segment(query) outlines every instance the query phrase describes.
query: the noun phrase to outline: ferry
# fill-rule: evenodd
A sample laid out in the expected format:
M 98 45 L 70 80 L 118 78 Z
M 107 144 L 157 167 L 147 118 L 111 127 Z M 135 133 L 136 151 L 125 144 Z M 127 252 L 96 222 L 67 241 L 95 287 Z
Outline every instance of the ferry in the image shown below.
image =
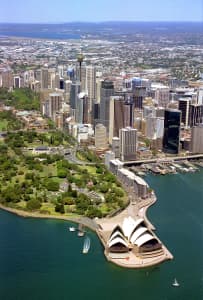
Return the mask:
M 82 254 L 83 253 L 84 254 L 88 253 L 88 252 L 90 248 L 90 238 L 88 237 L 86 237 L 84 241 L 83 248 Z

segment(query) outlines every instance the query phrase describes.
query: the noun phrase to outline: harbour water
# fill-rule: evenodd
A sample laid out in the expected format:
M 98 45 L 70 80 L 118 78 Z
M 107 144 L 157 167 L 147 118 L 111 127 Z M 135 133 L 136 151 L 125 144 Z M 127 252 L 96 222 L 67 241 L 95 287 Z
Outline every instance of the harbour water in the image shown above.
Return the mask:
M 203 300 L 203 294 L 203 173 L 203 169 L 199 172 L 193 173 L 159 176 L 148 175 L 146 179 L 151 187 L 155 190 L 158 199 L 155 205 L 149 209 L 148 216 L 151 222 L 155 225 L 157 234 L 174 256 L 174 260 L 166 262 L 150 269 L 136 270 L 123 269 L 107 262 L 103 254 L 103 248 L 95 233 L 88 231 L 88 235 L 91 239 L 91 247 L 87 255 L 82 254 L 84 238 L 78 237 L 76 233 L 68 231 L 69 223 L 58 220 L 45 220 L 19 217 L 4 211 L 0 211 L 0 299 L 11 300 L 45 300 L 85 299 L 92 300 L 119 299 L 162 300 Z M 179 288 L 171 286 L 175 277 L 180 284 Z

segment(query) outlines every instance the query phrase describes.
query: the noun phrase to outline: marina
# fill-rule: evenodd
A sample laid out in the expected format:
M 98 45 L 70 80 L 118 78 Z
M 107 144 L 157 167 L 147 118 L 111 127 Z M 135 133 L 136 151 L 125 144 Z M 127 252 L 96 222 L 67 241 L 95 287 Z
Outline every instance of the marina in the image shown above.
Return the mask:
M 187 160 L 175 161 L 175 162 L 171 160 L 172 161 L 164 161 L 160 162 L 152 163 L 141 164 L 140 166 L 133 166 L 129 168 L 131 171 L 140 176 L 146 176 L 146 172 L 147 174 L 149 172 L 154 174 L 155 175 L 163 175 L 181 173 L 196 172 L 200 170 L 203 166 L 203 162 L 201 160 L 199 161 L 192 161 L 192 162 Z

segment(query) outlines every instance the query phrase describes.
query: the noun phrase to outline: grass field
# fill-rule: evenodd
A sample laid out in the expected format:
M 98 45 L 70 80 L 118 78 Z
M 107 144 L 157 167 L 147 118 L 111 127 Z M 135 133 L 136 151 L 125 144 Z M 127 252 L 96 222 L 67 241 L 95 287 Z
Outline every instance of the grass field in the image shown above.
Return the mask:
M 0 131 L 6 131 L 7 129 L 7 124 L 8 124 L 7 120 L 0 120 Z

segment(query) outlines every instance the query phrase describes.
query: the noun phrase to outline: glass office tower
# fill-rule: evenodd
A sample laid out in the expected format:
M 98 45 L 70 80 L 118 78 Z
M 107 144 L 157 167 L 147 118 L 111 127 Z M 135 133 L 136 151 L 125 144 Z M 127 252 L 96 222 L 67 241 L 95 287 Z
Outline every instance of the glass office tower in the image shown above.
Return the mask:
M 163 151 L 167 153 L 176 154 L 178 154 L 179 150 L 180 135 L 181 115 L 181 111 L 174 109 L 166 109 L 165 111 L 164 130 L 163 147 Z

